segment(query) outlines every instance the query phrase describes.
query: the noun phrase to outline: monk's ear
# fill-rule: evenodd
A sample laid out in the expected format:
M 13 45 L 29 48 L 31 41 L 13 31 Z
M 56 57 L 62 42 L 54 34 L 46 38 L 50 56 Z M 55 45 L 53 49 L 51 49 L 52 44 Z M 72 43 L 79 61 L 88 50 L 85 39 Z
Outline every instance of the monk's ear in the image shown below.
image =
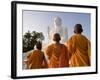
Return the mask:
M 75 29 L 74 32 L 75 33 L 76 33 Z
M 83 28 L 82 31 L 80 32 L 83 32 Z

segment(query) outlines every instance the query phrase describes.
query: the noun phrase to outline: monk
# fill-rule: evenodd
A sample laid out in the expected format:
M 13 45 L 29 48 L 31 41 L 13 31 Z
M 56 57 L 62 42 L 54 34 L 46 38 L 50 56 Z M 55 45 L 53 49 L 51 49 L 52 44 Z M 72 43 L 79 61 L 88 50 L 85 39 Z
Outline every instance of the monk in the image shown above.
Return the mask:
M 59 34 L 57 33 L 55 33 L 53 37 L 53 39 L 54 43 L 53 43 L 47 47 L 46 52 L 46 53 L 48 60 L 48 67 L 51 68 L 56 68 L 65 67 L 69 67 L 69 60 L 67 47 L 63 44 L 60 43 L 60 41 L 61 39 Z
M 27 56 L 27 65 L 28 69 L 33 69 L 46 68 L 47 66 L 47 65 L 44 54 L 41 50 L 42 48 L 42 43 L 41 42 L 37 42 L 36 47 L 37 49 L 32 52 L 32 53 Z
M 74 29 L 74 33 L 76 33 L 68 40 L 67 44 L 69 53 L 70 65 L 71 67 L 86 66 L 90 66 L 90 60 L 91 62 L 90 55 L 91 55 L 90 52 L 91 51 L 90 48 L 91 48 L 90 45 L 90 41 L 83 35 L 82 34 L 83 31 L 82 26 L 81 24 L 76 24 Z

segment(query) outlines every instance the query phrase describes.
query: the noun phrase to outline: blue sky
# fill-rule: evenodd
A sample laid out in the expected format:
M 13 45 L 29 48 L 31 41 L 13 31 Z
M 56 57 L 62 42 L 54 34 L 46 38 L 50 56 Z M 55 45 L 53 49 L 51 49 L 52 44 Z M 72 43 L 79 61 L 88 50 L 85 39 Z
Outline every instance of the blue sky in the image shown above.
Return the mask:
M 90 34 L 91 30 L 90 32 L 91 28 L 91 22 L 90 24 L 91 20 L 90 22 L 91 18 L 90 20 L 91 16 L 90 18 L 91 15 L 88 13 L 80 13 L 64 12 L 55 12 L 47 11 L 49 12 L 45 11 L 34 11 L 24 10 L 23 13 L 23 34 L 29 30 L 30 31 L 34 31 L 43 32 L 43 33 L 45 37 L 45 41 L 47 41 L 48 37 L 47 32 L 47 28 L 48 26 L 52 28 L 53 26 L 54 17 L 59 16 L 62 20 L 62 24 L 65 28 L 66 26 L 68 30 L 68 38 L 72 37 L 70 36 L 73 35 L 74 25 L 78 23 L 82 24 L 84 32 L 83 30 L 83 33 L 90 41 L 91 37 L 91 32 Z

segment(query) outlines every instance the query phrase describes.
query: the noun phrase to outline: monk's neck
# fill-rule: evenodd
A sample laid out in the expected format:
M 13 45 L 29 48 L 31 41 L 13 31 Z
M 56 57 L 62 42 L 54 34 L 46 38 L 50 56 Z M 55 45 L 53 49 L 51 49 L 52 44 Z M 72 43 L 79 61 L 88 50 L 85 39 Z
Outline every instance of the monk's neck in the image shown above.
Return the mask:
M 42 51 L 40 49 L 36 49 L 38 51 Z
M 55 44 L 60 44 L 60 42 L 55 42 Z
M 76 34 L 81 35 L 81 33 L 75 33 L 76 35 L 78 35 Z

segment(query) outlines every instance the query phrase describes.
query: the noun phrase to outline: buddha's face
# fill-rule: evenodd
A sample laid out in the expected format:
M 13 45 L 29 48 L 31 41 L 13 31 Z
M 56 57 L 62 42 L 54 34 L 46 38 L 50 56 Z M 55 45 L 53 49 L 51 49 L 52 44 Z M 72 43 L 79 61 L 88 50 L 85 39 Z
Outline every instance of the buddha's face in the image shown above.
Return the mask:
M 61 26 L 62 22 L 61 18 L 59 17 L 55 17 L 54 20 L 54 25 L 57 26 Z

